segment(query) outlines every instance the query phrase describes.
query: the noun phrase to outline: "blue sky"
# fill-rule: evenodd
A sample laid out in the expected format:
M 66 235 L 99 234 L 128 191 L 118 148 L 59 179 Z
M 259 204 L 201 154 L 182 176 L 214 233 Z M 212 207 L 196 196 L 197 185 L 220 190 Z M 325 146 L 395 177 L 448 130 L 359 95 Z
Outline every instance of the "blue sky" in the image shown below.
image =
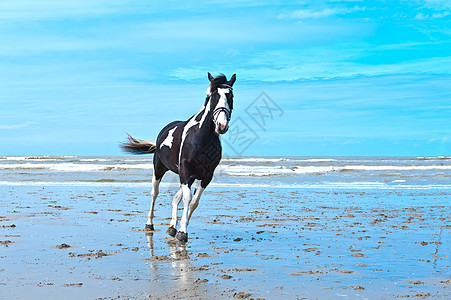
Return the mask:
M 438 0 L 401 1 L 197 1 L 193 4 L 176 1 L 153 1 L 85 0 L 73 1 L 1 0 L 0 8 L 0 155 L 119 155 L 118 143 L 124 139 L 126 131 L 146 139 L 155 138 L 162 126 L 175 119 L 186 119 L 197 111 L 203 103 L 208 82 L 206 73 L 238 74 L 234 90 L 235 102 L 231 129 L 244 128 L 244 140 L 237 139 L 233 130 L 224 136 L 224 152 L 228 155 L 301 155 L 318 156 L 340 155 L 428 156 L 451 155 L 451 2 Z M 267 118 L 263 129 L 249 114 L 253 107 L 261 107 L 257 97 L 263 92 L 283 111 Z

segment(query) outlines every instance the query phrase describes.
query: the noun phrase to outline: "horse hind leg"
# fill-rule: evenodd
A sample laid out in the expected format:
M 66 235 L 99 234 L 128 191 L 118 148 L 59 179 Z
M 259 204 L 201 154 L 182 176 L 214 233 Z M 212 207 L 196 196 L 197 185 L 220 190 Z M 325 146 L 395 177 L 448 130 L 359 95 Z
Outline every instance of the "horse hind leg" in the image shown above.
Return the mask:
M 154 215 L 155 201 L 159 193 L 159 187 L 161 180 L 164 175 L 168 170 L 164 165 L 159 159 L 157 154 L 155 154 L 154 157 L 153 162 L 154 166 L 154 170 L 152 178 L 152 186 L 151 197 L 152 197 L 150 209 L 148 214 L 148 218 L 145 227 L 146 230 L 154 231 L 154 226 L 153 221 Z
M 176 227 L 177 223 L 177 214 L 178 206 L 182 198 L 182 188 L 180 188 L 175 195 L 173 199 L 172 206 L 172 218 L 170 223 L 170 227 L 167 230 L 167 234 L 171 236 L 171 237 L 175 237 L 177 233 Z
M 161 180 L 161 176 L 158 180 L 157 178 L 154 170 L 154 174 L 152 178 L 152 184 L 151 199 L 152 197 L 150 209 L 148 214 L 148 218 L 145 226 L 145 230 L 155 231 L 153 223 L 154 213 L 155 202 L 157 197 L 159 193 L 159 187 Z

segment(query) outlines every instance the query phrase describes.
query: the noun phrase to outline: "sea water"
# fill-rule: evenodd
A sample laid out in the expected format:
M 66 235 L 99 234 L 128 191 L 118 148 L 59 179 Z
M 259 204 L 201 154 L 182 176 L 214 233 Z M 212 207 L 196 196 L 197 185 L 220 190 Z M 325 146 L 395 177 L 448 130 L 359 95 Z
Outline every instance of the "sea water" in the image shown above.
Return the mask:
M 255 187 L 301 189 L 315 188 L 401 189 L 451 189 L 451 157 L 442 156 L 440 157 L 224 157 L 216 170 L 210 187 Z M 82 157 L 70 156 L 52 157 L 48 156 L 0 157 L 0 185 L 12 186 L 23 185 L 48 186 L 72 186 L 76 185 L 89 186 L 150 186 L 153 170 L 153 156 Z M 162 181 L 163 186 L 179 186 L 178 176 L 168 171 Z

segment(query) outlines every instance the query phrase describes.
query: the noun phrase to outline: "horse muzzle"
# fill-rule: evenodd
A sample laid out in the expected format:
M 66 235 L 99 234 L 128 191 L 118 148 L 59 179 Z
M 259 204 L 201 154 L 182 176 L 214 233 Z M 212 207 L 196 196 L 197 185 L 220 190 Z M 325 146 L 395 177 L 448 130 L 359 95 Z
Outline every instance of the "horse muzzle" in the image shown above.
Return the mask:
M 223 134 L 227 132 L 229 128 L 228 123 L 223 124 L 218 122 L 217 121 L 215 128 L 215 132 L 219 134 Z
M 231 114 L 229 109 L 224 107 L 220 107 L 216 109 L 215 109 L 213 113 L 213 118 L 215 126 L 215 132 L 218 134 L 223 134 L 227 132 L 229 127 L 228 124 L 229 123 Z

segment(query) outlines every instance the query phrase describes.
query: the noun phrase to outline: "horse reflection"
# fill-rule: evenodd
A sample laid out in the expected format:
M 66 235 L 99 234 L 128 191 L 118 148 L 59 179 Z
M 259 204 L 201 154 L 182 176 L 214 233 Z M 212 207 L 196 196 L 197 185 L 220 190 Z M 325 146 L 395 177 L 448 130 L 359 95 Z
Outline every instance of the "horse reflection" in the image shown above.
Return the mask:
M 178 242 L 178 240 L 174 239 L 166 239 L 165 241 L 169 249 L 169 255 L 155 255 L 155 244 L 153 240 L 153 232 L 146 232 L 147 246 L 148 244 L 151 263 L 150 264 L 153 269 L 161 269 L 162 266 L 162 262 L 169 262 L 172 268 L 168 270 L 166 269 L 174 278 L 179 279 L 175 281 L 179 290 L 184 289 L 188 287 L 192 288 L 193 278 L 194 275 L 191 271 L 193 268 L 191 264 L 190 259 L 185 243 Z

